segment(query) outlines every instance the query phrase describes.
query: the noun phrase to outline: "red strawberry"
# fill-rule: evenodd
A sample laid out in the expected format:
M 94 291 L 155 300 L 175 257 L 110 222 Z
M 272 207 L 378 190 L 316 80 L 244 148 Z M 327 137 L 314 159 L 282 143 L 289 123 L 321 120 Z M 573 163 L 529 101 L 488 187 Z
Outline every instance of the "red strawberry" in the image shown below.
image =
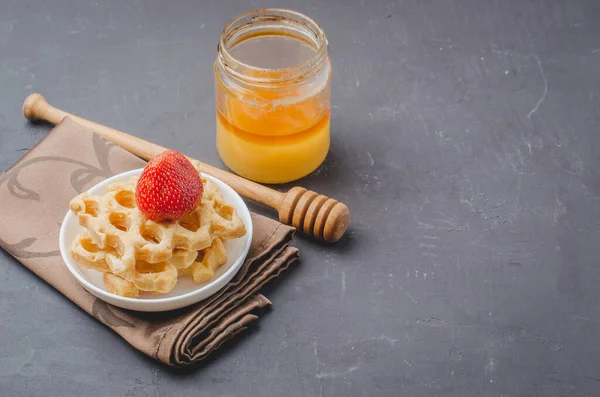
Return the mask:
M 140 211 L 150 219 L 155 221 L 178 220 L 194 211 L 201 199 L 203 192 L 203 185 L 199 174 L 188 159 L 179 152 L 172 150 L 167 150 L 151 160 L 143 171 L 138 181 L 135 194 L 135 201 Z

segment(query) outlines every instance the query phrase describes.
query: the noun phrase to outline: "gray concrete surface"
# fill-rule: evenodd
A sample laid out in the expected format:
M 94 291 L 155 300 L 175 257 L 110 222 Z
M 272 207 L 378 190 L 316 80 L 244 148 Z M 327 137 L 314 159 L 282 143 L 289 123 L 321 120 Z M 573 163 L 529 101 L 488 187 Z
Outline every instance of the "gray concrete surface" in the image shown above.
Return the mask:
M 0 253 L 0 396 L 23 396 L 596 396 L 600 395 L 600 69 L 600 3 L 596 1 L 493 1 L 489 0 L 321 1 L 74 1 L 2 0 L 0 7 L 0 170 L 5 170 L 47 133 L 49 126 L 28 124 L 21 115 L 21 102 L 30 92 L 40 92 L 59 107 L 219 165 L 214 145 L 214 104 L 212 66 L 220 30 L 230 18 L 248 9 L 275 5 L 293 8 L 315 17 L 324 27 L 330 40 L 333 71 L 332 151 L 323 167 L 300 184 L 348 202 L 354 218 L 349 236 L 337 245 L 327 246 L 299 238 L 303 263 L 265 291 L 275 305 L 252 330 L 196 371 L 177 373 L 147 359 L 30 273 L 4 252 Z

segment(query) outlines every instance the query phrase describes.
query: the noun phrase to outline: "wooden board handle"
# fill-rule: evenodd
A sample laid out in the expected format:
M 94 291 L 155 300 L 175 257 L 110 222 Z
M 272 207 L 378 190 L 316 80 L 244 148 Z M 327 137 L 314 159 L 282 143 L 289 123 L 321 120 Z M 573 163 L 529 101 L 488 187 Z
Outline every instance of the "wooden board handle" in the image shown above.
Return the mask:
M 242 196 L 266 205 L 278 211 L 281 222 L 295 227 L 306 234 L 330 242 L 338 241 L 344 235 L 349 223 L 349 210 L 346 205 L 333 199 L 299 187 L 294 187 L 284 194 L 272 189 L 197 160 L 190 158 L 200 170 L 221 180 L 230 186 Z M 65 117 L 69 117 L 92 130 L 117 145 L 145 160 L 149 160 L 165 150 L 166 148 L 114 129 L 74 115 L 52 106 L 39 94 L 35 93 L 27 97 L 23 105 L 24 116 L 31 121 L 44 120 L 54 124 L 60 123 Z

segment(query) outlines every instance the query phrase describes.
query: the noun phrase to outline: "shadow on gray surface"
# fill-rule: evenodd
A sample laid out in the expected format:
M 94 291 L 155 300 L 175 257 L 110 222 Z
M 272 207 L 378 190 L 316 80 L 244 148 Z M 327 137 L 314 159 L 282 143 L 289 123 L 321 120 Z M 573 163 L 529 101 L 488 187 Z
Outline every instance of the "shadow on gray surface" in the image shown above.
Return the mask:
M 49 122 L 44 120 L 40 120 L 34 121 L 27 120 L 25 124 L 36 129 L 36 131 L 41 130 L 48 129 L 44 132 L 48 133 L 49 131 L 55 127 L 55 125 Z

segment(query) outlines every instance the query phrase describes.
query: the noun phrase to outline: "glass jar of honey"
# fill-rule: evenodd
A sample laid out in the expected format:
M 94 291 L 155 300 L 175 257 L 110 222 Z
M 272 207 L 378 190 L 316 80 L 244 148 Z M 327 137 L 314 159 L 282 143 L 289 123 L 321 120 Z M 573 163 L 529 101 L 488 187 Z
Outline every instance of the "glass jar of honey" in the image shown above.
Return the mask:
M 280 9 L 262 9 L 243 14 L 229 22 L 223 30 L 218 47 L 218 54 L 215 63 L 216 97 L 216 140 L 218 152 L 224 163 L 234 172 L 248 179 L 263 183 L 283 183 L 298 179 L 312 172 L 324 161 L 330 147 L 330 96 L 331 64 L 328 56 L 326 36 L 322 28 L 312 19 L 295 11 Z

